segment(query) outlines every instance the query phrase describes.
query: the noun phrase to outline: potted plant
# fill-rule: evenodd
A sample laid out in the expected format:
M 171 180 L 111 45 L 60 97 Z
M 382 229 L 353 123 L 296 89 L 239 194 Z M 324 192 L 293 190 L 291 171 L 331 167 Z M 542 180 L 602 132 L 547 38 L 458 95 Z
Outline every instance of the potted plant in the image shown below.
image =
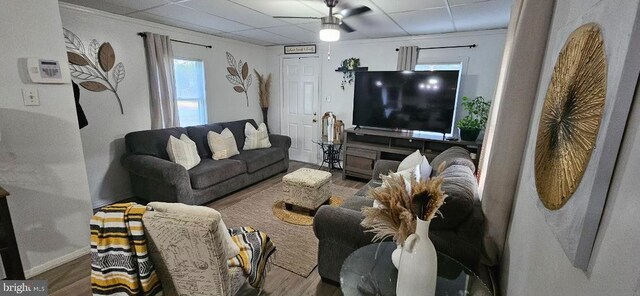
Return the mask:
M 469 113 L 458 122 L 457 125 L 459 129 L 461 139 L 467 141 L 475 141 L 477 138 L 481 130 L 485 127 L 488 117 L 490 102 L 487 101 L 481 96 L 471 99 L 465 96 L 462 100 L 463 109 Z
M 344 90 L 346 83 L 350 84 L 353 82 L 354 78 L 354 73 L 358 68 L 360 65 L 360 60 L 361 59 L 352 57 L 347 59 L 343 60 L 341 65 L 340 70 L 343 74 L 343 79 L 341 84 L 341 88 Z

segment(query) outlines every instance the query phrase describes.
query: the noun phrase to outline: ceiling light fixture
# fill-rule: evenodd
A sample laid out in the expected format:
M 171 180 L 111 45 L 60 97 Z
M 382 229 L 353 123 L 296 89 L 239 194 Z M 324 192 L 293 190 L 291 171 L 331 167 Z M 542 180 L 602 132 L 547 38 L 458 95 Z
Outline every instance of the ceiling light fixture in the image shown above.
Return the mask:
M 322 17 L 322 26 L 319 32 L 319 36 L 320 40 L 327 42 L 332 42 L 340 40 L 340 26 L 339 28 L 340 20 L 336 17 L 332 16 Z

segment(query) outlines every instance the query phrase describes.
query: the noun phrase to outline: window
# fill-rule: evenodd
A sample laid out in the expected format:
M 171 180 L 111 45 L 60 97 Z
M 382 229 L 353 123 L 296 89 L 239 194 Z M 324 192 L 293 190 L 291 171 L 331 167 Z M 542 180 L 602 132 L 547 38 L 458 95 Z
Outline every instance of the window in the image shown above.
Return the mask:
M 175 82 L 180 125 L 184 127 L 203 124 L 207 123 L 206 108 L 205 81 L 204 76 L 204 67 L 203 62 L 199 60 L 181 59 L 174 59 Z
M 462 63 L 455 63 L 451 64 L 445 63 L 436 63 L 432 64 L 420 64 L 416 65 L 415 70 L 416 71 L 428 71 L 447 70 L 456 70 L 460 71 L 462 68 Z

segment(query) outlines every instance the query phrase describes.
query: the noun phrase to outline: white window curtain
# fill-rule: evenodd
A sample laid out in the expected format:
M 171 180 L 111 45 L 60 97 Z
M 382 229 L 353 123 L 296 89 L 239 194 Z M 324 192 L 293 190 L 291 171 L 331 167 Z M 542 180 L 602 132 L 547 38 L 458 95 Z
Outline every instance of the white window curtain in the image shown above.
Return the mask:
M 150 87 L 151 125 L 152 129 L 158 129 L 179 126 L 179 121 L 174 77 L 173 54 L 170 37 L 168 36 L 145 32 L 145 46 L 147 59 L 147 65 Z
M 418 46 L 403 46 L 399 48 L 398 52 L 397 71 L 413 71 L 415 68 L 418 61 L 419 50 Z

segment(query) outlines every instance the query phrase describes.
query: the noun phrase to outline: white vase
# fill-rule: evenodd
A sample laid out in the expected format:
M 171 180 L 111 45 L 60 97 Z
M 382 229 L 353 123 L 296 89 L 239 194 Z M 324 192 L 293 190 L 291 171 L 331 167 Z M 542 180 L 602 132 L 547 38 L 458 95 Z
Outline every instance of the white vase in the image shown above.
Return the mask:
M 391 256 L 392 262 L 396 269 L 400 268 L 399 267 L 400 258 L 402 251 L 402 246 L 399 244 L 398 244 L 396 249 L 392 252 Z
M 435 295 L 435 291 L 437 279 L 437 254 L 435 248 L 428 235 L 430 222 L 419 219 L 417 219 L 416 232 L 408 237 L 404 243 L 401 251 L 396 291 L 397 296 L 411 296 L 415 295 L 428 296 Z

